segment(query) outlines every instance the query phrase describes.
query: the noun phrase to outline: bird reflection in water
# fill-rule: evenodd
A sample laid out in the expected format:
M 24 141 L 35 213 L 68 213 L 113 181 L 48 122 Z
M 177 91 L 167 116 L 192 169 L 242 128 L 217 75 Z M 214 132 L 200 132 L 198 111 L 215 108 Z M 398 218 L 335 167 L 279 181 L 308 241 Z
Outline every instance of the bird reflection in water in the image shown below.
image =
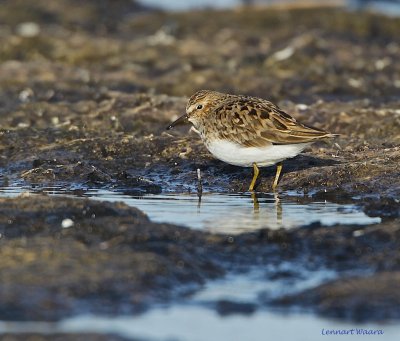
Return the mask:
M 282 209 L 282 205 L 281 201 L 277 192 L 273 192 L 274 198 L 274 205 L 276 217 L 276 226 L 282 226 L 282 214 L 283 210 Z M 254 214 L 258 214 L 260 211 L 260 207 L 256 192 L 251 192 L 251 196 L 253 203 L 253 210 Z
M 274 200 L 275 222 L 275 224 L 273 225 L 281 227 L 282 225 L 282 205 L 281 201 L 277 192 L 273 192 Z M 201 212 L 201 208 L 203 189 L 201 173 L 200 169 L 198 167 L 197 172 L 197 194 L 198 198 L 197 207 L 197 213 L 200 214 Z M 259 215 L 260 211 L 260 204 L 257 195 L 255 191 L 251 192 L 251 197 L 253 205 L 253 215 Z
M 201 203 L 202 194 L 203 190 L 201 174 L 201 172 L 200 168 L 197 168 L 197 187 L 198 205 L 198 213 L 200 213 Z

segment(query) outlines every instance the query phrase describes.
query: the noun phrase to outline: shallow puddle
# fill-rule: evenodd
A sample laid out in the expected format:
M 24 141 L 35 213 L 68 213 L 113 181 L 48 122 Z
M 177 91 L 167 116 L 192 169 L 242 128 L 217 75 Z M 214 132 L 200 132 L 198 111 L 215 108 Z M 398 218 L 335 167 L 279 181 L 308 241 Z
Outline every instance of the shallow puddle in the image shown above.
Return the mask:
M 334 272 L 320 270 L 313 273 L 307 272 L 296 286 L 292 286 L 290 279 L 271 281 L 262 276 L 261 272 L 256 269 L 246 274 L 229 276 L 225 279 L 211 282 L 185 302 L 166 307 L 160 306 L 154 307 L 148 312 L 138 316 L 123 315 L 112 316 L 81 315 L 54 323 L 42 322 L 0 322 L 0 333 L 88 333 L 115 334 L 133 340 L 170 341 L 201 341 L 242 340 L 263 341 L 268 339 L 277 340 L 315 341 L 327 337 L 338 337 L 342 340 L 364 340 L 367 336 L 368 340 L 400 340 L 400 330 L 396 323 L 387 322 L 383 324 L 375 323 L 360 324 L 322 318 L 309 313 L 294 311 L 286 312 L 258 306 L 261 297 L 269 292 L 277 292 L 272 286 L 282 286 L 279 291 L 292 292 L 310 287 L 334 277 Z M 325 335 L 331 330 L 353 330 L 353 335 Z M 223 302 L 235 302 L 235 310 L 223 308 Z M 383 335 L 363 335 L 363 331 L 382 331 Z M 284 264 L 274 270 L 295 269 L 289 264 Z
M 383 330 L 385 340 L 396 340 L 400 338 L 400 330 L 396 324 L 358 324 L 321 318 L 308 312 L 292 310 L 283 312 L 269 307 L 267 302 L 272 299 L 305 290 L 338 277 L 335 271 L 324 269 L 311 270 L 300 262 L 283 262 L 267 264 L 262 267 L 256 266 L 241 273 L 228 273 L 225 278 L 206 283 L 202 289 L 185 299 L 167 306 L 154 305 L 147 313 L 139 315 L 100 316 L 96 315 L 79 315 L 56 322 L 12 322 L 0 321 L 0 333 L 85 333 L 116 334 L 129 339 L 162 341 L 167 340 L 186 341 L 209 340 L 244 340 L 263 341 L 267 339 L 320 340 L 325 330 L 340 329 Z M 168 193 L 156 195 L 139 195 L 120 190 L 113 190 L 53 187 L 49 188 L 14 187 L 0 187 L 0 197 L 15 197 L 26 191 L 61 196 L 89 198 L 107 201 L 120 201 L 143 210 L 154 221 L 172 223 L 215 232 L 239 233 L 265 227 L 274 228 L 292 228 L 316 222 L 329 226 L 335 224 L 366 224 L 379 223 L 382 219 L 368 217 L 357 206 L 348 204 L 344 205 L 327 202 L 315 201 L 288 193 L 279 195 L 269 194 L 258 194 L 258 198 L 248 193 L 236 194 L 205 193 L 200 201 L 196 194 L 182 194 Z M 340 335 L 341 340 L 364 340 L 366 335 Z M 382 335 L 367 335 L 370 340 L 382 339 Z
M 323 201 L 310 201 L 303 203 L 296 202 L 300 197 L 284 194 L 280 195 L 268 194 L 258 194 L 258 198 L 249 193 L 237 194 L 204 193 L 200 201 L 196 194 L 182 194 L 170 193 L 153 195 L 131 195 L 121 190 L 87 189 L 67 190 L 61 187 L 30 189 L 19 187 L 2 187 L 0 191 L 0 196 L 7 197 L 17 196 L 25 191 L 47 193 L 51 195 L 61 195 L 87 197 L 97 200 L 114 202 L 119 201 L 138 208 L 145 212 L 154 222 L 165 222 L 213 232 L 235 234 L 262 228 L 276 229 L 281 228 L 292 228 L 319 222 L 326 227 L 336 224 L 357 224 L 364 225 L 382 222 L 380 217 L 369 217 L 353 204 L 339 204 Z
M 224 9 L 231 8 L 242 5 L 251 4 L 271 5 L 279 3 L 279 4 L 286 3 L 290 5 L 293 1 L 289 0 L 284 1 L 282 0 L 209 0 L 172 0 L 168 1 L 158 0 L 139 0 L 140 3 L 146 6 L 150 6 L 163 9 L 163 10 L 176 11 L 182 11 L 194 9 L 210 8 L 217 9 Z M 399 3 L 395 1 L 367 0 L 347 0 L 339 4 L 351 10 L 364 9 L 385 14 L 391 16 L 400 16 L 400 7 Z M 322 2 L 329 3 L 329 1 L 320 1 Z
M 191 0 L 187 1 L 177 0 L 164 1 L 160 0 L 140 0 L 139 2 L 146 6 L 153 6 L 157 8 L 161 8 L 165 10 L 179 11 L 192 9 L 199 8 L 228 8 L 236 6 L 243 4 L 241 0 L 203 0 L 197 1 Z
M 231 340 L 236 341 L 250 340 L 254 341 L 277 340 L 316 341 L 324 338 L 346 340 L 376 340 L 395 341 L 400 339 L 400 331 L 395 323 L 377 324 L 362 324 L 348 323 L 335 320 L 318 318 L 312 315 L 297 313 L 284 314 L 279 312 L 261 311 L 248 316 L 238 315 L 221 316 L 216 312 L 204 307 L 188 306 L 176 306 L 168 308 L 158 308 L 140 316 L 119 316 L 115 317 L 84 315 L 65 320 L 58 323 L 34 322 L 0 322 L 0 332 L 16 333 L 84 333 L 91 332 L 105 334 L 116 334 L 132 340 L 169 341 L 198 341 L 202 340 L 213 341 Z M 354 335 L 325 335 L 332 330 L 353 330 Z M 383 335 L 361 335 L 365 331 L 382 331 Z
M 139 317 L 122 317 L 111 319 L 93 316 L 84 316 L 64 321 L 61 325 L 65 329 L 73 329 L 77 331 L 88 330 L 88 325 L 104 332 L 113 332 L 129 338 L 141 336 L 150 340 L 160 340 L 192 341 L 205 340 L 209 341 L 234 340 L 241 341 L 245 340 L 262 341 L 268 339 L 277 340 L 281 339 L 286 340 L 306 341 L 321 340 L 324 331 L 343 329 L 358 329 L 382 330 L 385 335 L 340 335 L 340 340 L 363 340 L 367 337 L 372 340 L 382 339 L 387 340 L 399 340 L 400 332 L 395 324 L 378 325 L 374 324 L 359 325 L 324 319 L 320 319 L 310 315 L 305 315 L 298 313 L 284 314 L 266 311 L 261 311 L 249 316 L 233 315 L 222 317 L 216 312 L 200 307 L 182 306 L 163 309 L 158 309 Z M 339 337 L 336 335 L 328 335 L 328 337 Z

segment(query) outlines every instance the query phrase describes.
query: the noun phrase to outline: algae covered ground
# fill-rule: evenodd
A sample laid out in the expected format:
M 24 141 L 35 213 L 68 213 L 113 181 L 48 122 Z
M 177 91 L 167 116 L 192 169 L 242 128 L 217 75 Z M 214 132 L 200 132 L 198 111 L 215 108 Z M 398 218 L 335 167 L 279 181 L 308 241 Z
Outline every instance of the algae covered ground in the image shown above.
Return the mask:
M 336 8 L 277 9 L 253 7 L 221 11 L 204 10 L 180 13 L 167 13 L 143 7 L 131 1 L 0 1 L 0 162 L 2 187 L 15 184 L 39 187 L 61 185 L 68 189 L 81 186 L 128 189 L 135 193 L 188 192 L 196 189 L 196 169 L 201 169 L 205 192 L 246 192 L 251 170 L 230 166 L 212 158 L 195 134 L 185 126 L 166 133 L 166 125 L 183 113 L 188 96 L 202 88 L 263 97 L 275 102 L 301 121 L 341 135 L 332 142 L 315 144 L 298 157 L 285 163 L 279 191 L 293 191 L 306 198 L 356 204 L 369 215 L 382 218 L 382 223 L 369 226 L 335 226 L 328 229 L 318 224 L 291 230 L 263 230 L 234 236 L 203 232 L 172 225 L 155 223 L 139 210 L 125 205 L 42 195 L 24 195 L 13 199 L 2 198 L 0 208 L 0 320 L 55 320 L 85 312 L 113 314 L 144 312 L 156 303 L 178 302 L 208 281 L 253 264 L 260 266 L 287 261 L 332 269 L 340 274 L 338 279 L 295 295 L 260 301 L 260 306 L 307 307 L 322 315 L 365 321 L 399 318 L 400 295 L 396 287 L 400 277 L 400 58 L 400 19 Z M 275 169 L 262 169 L 257 191 L 270 192 Z M 64 219 L 73 219 L 74 226 L 61 228 Z M 86 335 L 87 339 L 102 340 L 102 335 Z M 68 340 L 69 335 L 56 335 L 57 339 Z M 12 341 L 20 336 L 7 335 Z

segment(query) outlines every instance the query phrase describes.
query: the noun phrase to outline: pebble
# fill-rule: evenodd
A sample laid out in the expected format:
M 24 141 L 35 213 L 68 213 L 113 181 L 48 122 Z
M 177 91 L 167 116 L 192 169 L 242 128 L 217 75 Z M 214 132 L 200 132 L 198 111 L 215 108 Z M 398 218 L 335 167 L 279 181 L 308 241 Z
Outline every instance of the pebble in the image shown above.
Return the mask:
M 61 224 L 62 228 L 69 228 L 73 226 L 74 225 L 74 221 L 71 219 L 67 218 L 63 220 Z
M 37 23 L 33 22 L 26 22 L 19 24 L 16 28 L 16 33 L 20 36 L 26 38 L 31 38 L 36 36 L 39 35 L 40 31 L 40 27 Z

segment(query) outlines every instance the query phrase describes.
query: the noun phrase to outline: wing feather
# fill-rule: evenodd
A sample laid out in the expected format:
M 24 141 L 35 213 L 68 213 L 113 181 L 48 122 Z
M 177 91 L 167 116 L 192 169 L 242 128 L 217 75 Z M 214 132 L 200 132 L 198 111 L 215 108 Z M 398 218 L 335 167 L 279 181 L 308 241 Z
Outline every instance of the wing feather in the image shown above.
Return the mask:
M 264 100 L 252 97 L 241 97 L 233 96 L 227 98 L 225 101 L 215 108 L 209 117 L 211 124 L 218 128 L 218 133 L 220 138 L 227 138 L 241 145 L 249 147 L 261 147 L 273 144 L 291 144 L 313 142 L 319 139 L 331 137 L 334 135 L 322 130 L 302 124 L 294 118 L 269 101 Z

